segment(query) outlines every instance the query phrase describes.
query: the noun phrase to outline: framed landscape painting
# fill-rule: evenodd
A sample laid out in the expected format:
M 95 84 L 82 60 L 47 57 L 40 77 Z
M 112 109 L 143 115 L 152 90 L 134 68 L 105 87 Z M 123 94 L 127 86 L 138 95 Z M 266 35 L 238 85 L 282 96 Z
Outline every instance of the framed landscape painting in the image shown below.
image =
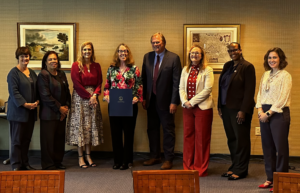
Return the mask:
M 240 42 L 240 25 L 184 25 L 184 65 L 186 65 L 188 61 L 188 52 L 192 45 L 197 44 L 201 46 L 205 50 L 207 58 L 208 65 L 212 67 L 216 73 L 222 71 L 224 63 L 231 60 L 227 51 L 227 46 L 232 42 Z
M 31 52 L 31 58 L 28 67 L 36 70 L 41 69 L 42 58 L 47 51 L 54 51 L 58 54 L 61 64 L 61 69 L 70 70 L 72 64 L 75 60 L 76 40 L 76 23 L 17 23 L 18 41 L 18 46 L 28 46 Z

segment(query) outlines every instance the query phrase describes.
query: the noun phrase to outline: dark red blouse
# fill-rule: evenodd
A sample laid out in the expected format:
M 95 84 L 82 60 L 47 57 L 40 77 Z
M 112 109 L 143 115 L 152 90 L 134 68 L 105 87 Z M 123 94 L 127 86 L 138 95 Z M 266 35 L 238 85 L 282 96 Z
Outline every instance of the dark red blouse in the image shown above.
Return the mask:
M 88 72 L 88 68 L 84 65 L 84 73 L 80 72 L 79 71 L 78 62 L 74 62 L 71 69 L 71 76 L 73 83 L 73 87 L 81 98 L 88 99 L 92 96 L 90 93 L 86 91 L 84 87 L 87 86 L 93 86 L 95 89 L 94 93 L 100 95 L 101 93 L 102 77 L 102 73 L 101 68 L 99 63 L 94 63 L 90 64 L 90 72 Z
M 196 92 L 196 87 L 197 77 L 199 73 L 199 65 L 193 66 L 192 64 L 191 68 L 187 83 L 187 90 L 188 96 L 188 100 L 192 99 L 195 96 Z

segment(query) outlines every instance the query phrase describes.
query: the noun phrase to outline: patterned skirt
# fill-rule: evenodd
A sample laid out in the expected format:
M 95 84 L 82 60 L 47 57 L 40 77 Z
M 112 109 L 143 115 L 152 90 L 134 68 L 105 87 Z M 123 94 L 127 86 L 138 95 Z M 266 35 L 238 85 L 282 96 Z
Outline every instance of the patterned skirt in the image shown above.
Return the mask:
M 92 144 L 92 146 L 96 146 L 104 142 L 103 137 L 103 126 L 102 117 L 99 100 L 97 99 L 98 103 L 97 107 L 93 108 L 89 106 L 89 99 L 83 99 L 79 96 L 75 90 L 73 90 L 71 105 L 71 107 L 68 118 L 66 132 L 66 143 L 69 145 L 76 145 L 81 147 L 87 144 Z M 84 88 L 91 94 L 92 94 L 95 88 L 88 86 Z

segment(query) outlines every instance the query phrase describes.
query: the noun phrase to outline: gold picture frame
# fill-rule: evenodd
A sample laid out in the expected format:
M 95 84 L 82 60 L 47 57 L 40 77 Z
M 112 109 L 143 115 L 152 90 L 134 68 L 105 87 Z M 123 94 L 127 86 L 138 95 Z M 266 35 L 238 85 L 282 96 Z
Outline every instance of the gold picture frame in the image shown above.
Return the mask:
M 23 46 L 28 46 L 31 52 L 31 58 L 28 67 L 35 70 L 41 70 L 42 59 L 44 55 L 47 51 L 53 51 L 57 52 L 60 60 L 61 65 L 61 69 L 66 70 L 70 70 L 72 65 L 75 60 L 76 40 L 76 23 L 47 23 L 24 22 L 20 23 L 17 23 L 18 43 L 18 47 Z
M 188 52 L 190 48 L 193 44 L 198 44 L 205 50 L 207 58 L 208 65 L 214 69 L 214 72 L 221 72 L 225 63 L 230 60 L 230 58 L 227 52 L 227 45 L 233 42 L 240 42 L 240 25 L 211 25 L 185 24 L 184 27 L 184 54 L 183 52 L 184 58 L 184 67 L 188 61 Z

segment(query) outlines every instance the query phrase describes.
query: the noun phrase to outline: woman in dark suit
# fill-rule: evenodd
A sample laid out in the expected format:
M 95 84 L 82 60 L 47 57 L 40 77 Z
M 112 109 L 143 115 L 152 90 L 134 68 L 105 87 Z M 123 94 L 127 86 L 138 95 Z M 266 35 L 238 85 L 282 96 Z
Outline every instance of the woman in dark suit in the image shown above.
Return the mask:
M 68 111 L 70 107 L 71 97 L 68 82 L 64 71 L 60 70 L 61 65 L 58 56 L 56 52 L 52 51 L 48 51 L 44 56 L 42 62 L 42 69 L 38 77 L 38 85 L 41 102 L 41 106 L 39 114 L 40 116 L 40 131 L 41 153 L 41 161 L 42 169 L 65 169 L 65 167 L 62 163 L 65 149 L 65 134 L 66 118 Z
M 250 148 L 251 150 L 250 137 L 251 122 L 255 103 L 254 99 L 256 80 L 254 66 L 243 58 L 242 54 L 242 50 L 239 43 L 233 42 L 228 47 L 228 52 L 232 60 L 224 64 L 223 70 L 220 76 L 219 81 L 218 111 L 223 123 L 228 140 L 227 142 L 230 152 L 232 164 L 227 171 L 220 176 L 224 177 L 228 177 L 228 180 L 237 180 L 246 177 L 248 174 L 248 167 L 250 156 Z
M 31 55 L 30 51 L 28 47 L 19 47 L 16 51 L 15 56 L 18 61 L 18 65 L 12 69 L 9 73 L 7 77 L 9 96 L 8 103 L 7 118 L 10 122 L 11 151 L 10 160 L 12 169 L 15 171 L 20 170 L 30 170 L 34 169 L 29 165 L 28 158 L 28 151 L 34 127 L 34 124 L 37 119 L 37 110 L 36 108 L 39 103 L 36 83 L 37 81 L 37 76 L 35 72 L 29 68 L 27 66 L 30 60 Z
M 109 93 L 111 89 L 132 89 L 132 93 L 133 97 L 132 101 L 133 107 L 133 117 L 117 117 L 109 116 L 110 121 L 112 141 L 114 156 L 114 162 L 113 169 L 125 170 L 132 166 L 133 160 L 133 150 L 134 134 L 138 109 L 137 103 L 143 101 L 143 97 L 142 93 L 143 89 L 142 84 L 141 74 L 138 67 L 134 65 L 134 61 L 130 50 L 127 45 L 122 43 L 116 49 L 114 54 L 113 61 L 112 65 L 108 69 L 107 74 L 107 78 L 106 83 L 104 89 L 104 100 L 109 103 Z M 124 146 L 123 143 L 123 132 L 124 134 Z

